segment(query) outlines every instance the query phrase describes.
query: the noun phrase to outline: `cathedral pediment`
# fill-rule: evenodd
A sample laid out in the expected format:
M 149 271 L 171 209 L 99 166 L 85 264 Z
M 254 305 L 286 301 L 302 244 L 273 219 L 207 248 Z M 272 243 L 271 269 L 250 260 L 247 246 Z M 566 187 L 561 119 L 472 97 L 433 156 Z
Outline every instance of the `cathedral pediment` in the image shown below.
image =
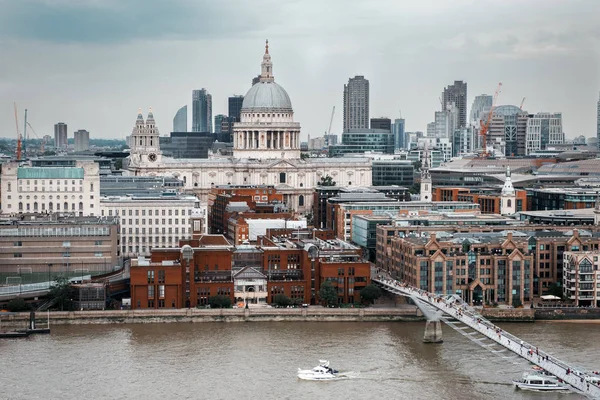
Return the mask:
M 276 162 L 272 163 L 269 167 L 269 168 L 286 169 L 297 169 L 297 167 L 286 160 L 277 160 Z

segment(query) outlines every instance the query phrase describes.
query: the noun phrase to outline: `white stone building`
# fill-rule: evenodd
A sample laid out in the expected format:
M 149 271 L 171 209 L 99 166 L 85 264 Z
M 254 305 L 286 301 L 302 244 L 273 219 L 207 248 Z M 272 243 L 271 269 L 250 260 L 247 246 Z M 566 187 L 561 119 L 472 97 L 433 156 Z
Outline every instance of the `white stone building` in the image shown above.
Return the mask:
M 550 145 L 563 144 L 565 140 L 565 136 L 562 127 L 562 113 L 538 113 L 528 118 L 526 128 L 526 155 L 539 150 L 546 150 Z
M 59 166 L 32 167 L 28 162 L 13 162 L 3 163 L 0 177 L 1 185 L 1 214 L 40 213 L 70 213 L 80 216 L 90 216 L 99 215 L 99 194 L 100 190 L 99 165 L 94 161 L 75 161 L 73 166 L 69 167 Z
M 192 231 L 206 233 L 206 205 L 200 203 L 197 197 L 192 195 L 178 195 L 177 194 L 150 197 L 120 196 L 100 197 L 100 216 L 118 216 L 120 220 L 120 249 L 123 257 L 132 257 L 140 255 L 150 255 L 151 248 L 179 247 L 179 239 L 191 239 Z M 195 227 L 192 220 L 200 220 L 201 228 Z
M 304 160 L 300 158 L 300 124 L 294 121 L 291 101 L 286 91 L 274 81 L 271 58 L 267 45 L 261 66 L 260 81 L 251 87 L 244 99 L 241 111 L 241 121 L 234 125 L 234 143 L 233 158 L 175 159 L 161 156 L 158 135 L 151 112 L 145 123 L 140 112 L 130 140 L 131 146 L 128 168 L 131 173 L 137 175 L 172 175 L 183 181 L 187 190 L 194 191 L 204 202 L 213 185 L 273 185 L 283 194 L 286 204 L 293 210 L 302 213 L 312 208 L 313 190 L 322 176 L 330 175 L 340 186 L 371 186 L 371 160 L 367 158 L 311 158 Z

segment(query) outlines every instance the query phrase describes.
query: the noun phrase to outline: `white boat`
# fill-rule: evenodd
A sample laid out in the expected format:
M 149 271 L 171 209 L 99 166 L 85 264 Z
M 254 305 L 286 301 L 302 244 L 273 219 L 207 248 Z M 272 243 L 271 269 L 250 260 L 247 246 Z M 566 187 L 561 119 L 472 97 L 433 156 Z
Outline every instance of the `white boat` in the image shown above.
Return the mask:
M 556 378 L 555 378 L 537 373 L 531 373 L 525 372 L 521 380 L 513 381 L 516 387 L 523 390 L 544 391 L 571 391 L 568 387 L 557 382 Z
M 308 380 L 332 380 L 337 378 L 339 371 L 338 371 L 329 367 L 329 361 L 325 360 L 319 360 L 319 365 L 309 370 L 303 370 L 299 368 L 297 374 L 299 379 Z

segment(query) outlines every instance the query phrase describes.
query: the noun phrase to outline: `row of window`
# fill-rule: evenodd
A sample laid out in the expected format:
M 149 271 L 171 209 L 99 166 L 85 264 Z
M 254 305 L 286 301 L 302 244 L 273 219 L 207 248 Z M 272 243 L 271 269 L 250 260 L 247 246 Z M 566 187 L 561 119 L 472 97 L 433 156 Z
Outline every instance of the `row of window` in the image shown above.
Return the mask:
M 30 200 L 31 196 L 26 194 L 25 198 L 26 200 Z M 46 199 L 45 195 L 41 195 L 39 199 L 44 200 Z M 38 196 L 34 194 L 33 198 L 34 200 L 38 200 Z M 49 200 L 53 200 L 53 195 L 49 195 L 48 198 Z M 71 199 L 74 200 L 76 199 L 76 195 L 71 195 Z M 68 195 L 64 195 L 63 197 L 66 201 L 69 197 Z M 56 200 L 60 200 L 61 196 L 57 194 L 56 199 Z M 19 195 L 18 199 L 21 200 L 23 199 L 23 195 Z M 83 195 L 79 195 L 79 199 L 81 200 L 83 199 Z M 90 195 L 90 199 L 94 199 L 94 195 Z M 7 198 L 11 200 L 11 195 L 8 195 Z
M 55 207 L 53 202 L 48 203 L 47 208 L 45 203 L 38 204 L 38 202 L 34 202 L 33 205 L 29 203 L 26 203 L 24 208 L 23 202 L 18 202 L 18 212 L 27 211 L 35 211 L 33 212 L 42 211 L 61 211 L 61 203 L 56 202 Z M 84 208 L 83 202 L 79 202 L 78 208 L 76 208 L 76 203 L 71 203 L 71 211 L 75 211 L 78 210 L 82 212 Z M 64 201 L 62 209 L 64 211 L 69 211 L 69 203 Z M 10 202 L 7 206 L 8 209 L 12 208 Z M 94 204 L 90 204 L 90 208 L 94 208 Z
M 186 209 L 167 209 L 169 210 L 161 209 L 163 210 L 155 209 L 156 210 L 148 209 L 149 210 L 143 209 L 142 210 L 136 209 L 135 210 L 129 209 L 122 209 L 120 215 L 118 210 L 108 210 L 108 216 L 113 216 L 113 212 L 115 216 L 121 215 L 122 216 L 141 216 L 161 216 L 159 215 L 166 216 L 180 216 L 178 215 L 185 216 L 186 214 Z M 191 215 L 192 211 L 191 209 L 187 209 L 187 215 Z M 102 215 L 105 216 L 105 210 L 102 210 Z
M 136 226 L 140 225 L 140 219 L 128 219 L 123 218 L 121 221 L 121 225 L 132 225 Z M 182 226 L 187 224 L 187 220 L 182 217 L 181 222 Z M 141 219 L 141 226 L 146 224 L 146 218 Z M 175 217 L 174 222 L 175 225 L 179 225 L 179 219 Z M 169 218 L 168 221 L 168 225 L 173 225 L 173 219 Z M 164 218 L 162 220 L 162 225 L 166 225 L 168 220 Z M 159 218 L 154 219 L 154 224 L 159 225 Z M 151 225 L 153 224 L 153 219 L 148 219 L 148 224 Z
M 153 233 L 153 228 L 148 228 L 148 234 L 156 233 L 156 234 L 160 233 L 164 234 L 169 233 L 167 234 L 172 234 L 174 228 L 174 233 L 177 234 L 180 232 L 178 227 L 173 228 L 171 227 L 168 228 L 162 227 L 159 232 L 159 228 L 155 228 Z M 142 235 L 146 234 L 146 228 L 135 228 L 135 232 L 131 227 L 126 231 L 124 227 L 122 231 L 124 237 L 126 232 L 131 235 L 135 233 L 136 235 L 141 233 Z M 186 231 L 191 234 L 191 227 L 189 228 L 181 227 L 181 233 L 186 233 Z

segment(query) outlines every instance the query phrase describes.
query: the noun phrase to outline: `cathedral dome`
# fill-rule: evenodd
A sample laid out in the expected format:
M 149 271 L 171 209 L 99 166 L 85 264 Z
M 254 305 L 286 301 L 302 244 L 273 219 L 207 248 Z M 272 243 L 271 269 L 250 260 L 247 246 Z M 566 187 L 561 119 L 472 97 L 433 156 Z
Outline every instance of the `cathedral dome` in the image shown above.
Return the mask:
M 248 112 L 281 111 L 292 112 L 292 107 L 290 99 L 284 88 L 272 81 L 260 81 L 252 86 L 245 96 L 242 105 L 242 111 Z

